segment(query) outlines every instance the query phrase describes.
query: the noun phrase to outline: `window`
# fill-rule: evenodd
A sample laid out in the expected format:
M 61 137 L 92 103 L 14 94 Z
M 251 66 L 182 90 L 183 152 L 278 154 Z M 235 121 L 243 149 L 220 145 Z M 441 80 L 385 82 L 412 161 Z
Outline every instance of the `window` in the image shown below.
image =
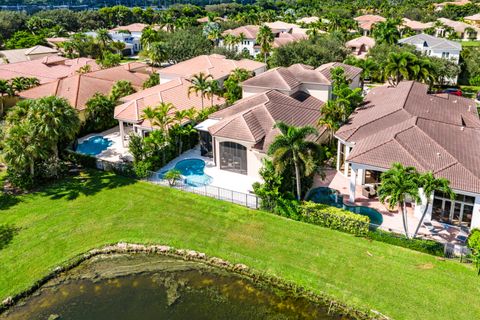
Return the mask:
M 447 195 L 440 192 L 435 192 L 432 213 L 432 218 L 441 222 L 464 227 L 470 227 L 473 214 L 473 209 L 475 198 L 471 196 L 461 194 L 457 194 L 454 200 L 451 200 Z
M 442 52 L 442 58 L 449 58 L 449 52 Z
M 220 142 L 220 169 L 242 174 L 247 175 L 247 152 L 246 147 L 237 143 L 226 141 L 228 142 Z

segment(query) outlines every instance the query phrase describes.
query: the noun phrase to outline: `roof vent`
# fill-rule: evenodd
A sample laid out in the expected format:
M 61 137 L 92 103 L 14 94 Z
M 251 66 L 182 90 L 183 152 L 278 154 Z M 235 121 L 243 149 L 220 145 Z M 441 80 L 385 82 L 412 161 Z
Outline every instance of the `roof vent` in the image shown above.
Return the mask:
M 437 157 L 440 157 L 441 153 L 440 155 L 440 152 L 435 153 L 437 154 Z
M 457 103 L 457 99 L 456 99 L 452 101 L 454 102 L 452 103 Z
M 468 112 L 471 112 L 471 105 L 469 105 L 468 108 Z
M 464 128 L 466 127 L 462 126 L 461 129 L 461 131 L 464 131 Z

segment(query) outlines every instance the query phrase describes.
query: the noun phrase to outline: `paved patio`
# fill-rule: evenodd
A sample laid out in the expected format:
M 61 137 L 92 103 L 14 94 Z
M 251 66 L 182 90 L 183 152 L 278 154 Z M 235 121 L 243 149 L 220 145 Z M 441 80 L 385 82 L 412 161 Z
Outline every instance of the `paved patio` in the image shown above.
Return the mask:
M 94 156 L 99 159 L 111 162 L 123 162 L 122 158 L 133 162 L 133 158 L 129 152 L 127 147 L 123 147 L 122 144 L 119 128 L 118 126 L 107 130 L 100 133 L 95 133 L 89 134 L 83 137 L 78 139 L 79 144 L 85 140 L 93 136 L 101 136 L 109 139 L 112 141 L 112 145 L 97 155 Z
M 370 207 L 382 214 L 383 218 L 383 222 L 380 228 L 384 230 L 399 233 L 404 233 L 401 213 L 397 211 L 391 212 L 387 209 L 385 205 L 376 198 L 370 199 L 363 196 L 361 186 L 356 185 L 356 197 L 354 205 Z M 431 221 L 434 228 L 433 234 L 423 224 L 419 231 L 418 236 L 427 238 L 442 242 L 447 242 L 457 244 L 462 244 L 454 238 L 462 231 L 460 229 L 450 225 L 440 223 L 436 221 Z M 328 169 L 326 172 L 326 177 L 323 181 L 319 176 L 315 179 L 313 187 L 328 187 L 339 191 L 344 197 L 344 201 L 349 204 L 348 200 L 349 196 L 349 179 L 334 169 Z M 413 234 L 420 220 L 414 216 L 414 204 L 407 208 L 409 233 Z
M 252 184 L 258 181 L 255 178 L 245 175 L 222 170 L 215 166 L 212 158 L 202 157 L 200 153 L 200 147 L 198 146 L 183 153 L 178 157 L 174 159 L 165 166 L 156 172 L 158 172 L 173 169 L 178 161 L 189 159 L 201 159 L 205 161 L 206 165 L 204 169 L 204 173 L 212 177 L 213 179 L 210 185 L 217 187 L 248 194 L 253 192 Z

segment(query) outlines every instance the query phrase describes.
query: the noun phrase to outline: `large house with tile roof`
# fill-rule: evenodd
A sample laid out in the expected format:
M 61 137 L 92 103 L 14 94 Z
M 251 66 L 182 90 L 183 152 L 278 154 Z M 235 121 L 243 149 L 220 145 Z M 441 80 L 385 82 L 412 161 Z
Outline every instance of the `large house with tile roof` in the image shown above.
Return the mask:
M 229 76 L 232 71 L 238 68 L 244 69 L 255 75 L 262 73 L 266 70 L 266 65 L 263 63 L 248 59 L 237 60 L 227 59 L 225 56 L 217 54 L 213 54 L 209 55 L 201 55 L 196 57 L 170 66 L 159 70 L 160 80 L 162 84 L 173 80 L 179 78 L 191 79 L 195 75 L 201 73 L 212 76 L 212 79 L 218 81 L 221 86 L 224 80 Z
M 141 90 L 143 83 L 148 79 L 151 72 L 156 72 L 152 68 L 142 63 L 134 62 L 132 63 L 111 68 L 99 70 L 87 73 L 78 74 L 78 73 L 46 83 L 41 85 L 19 93 L 20 98 L 25 99 L 35 99 L 50 96 L 55 96 L 65 98 L 78 112 L 80 119 L 85 120 L 86 103 L 97 93 L 108 95 L 115 83 L 119 80 L 125 80 L 130 82 L 135 90 Z
M 45 57 L 54 55 L 58 55 L 58 51 L 52 48 L 40 45 L 35 46 L 30 48 L 18 49 L 4 50 L 0 51 L 0 64 L 9 63 L 13 63 L 29 61 L 41 59 Z
M 282 67 L 273 69 L 242 82 L 243 98 L 234 105 L 210 115 L 208 119 L 196 127 L 200 131 L 202 155 L 212 157 L 216 166 L 220 169 L 250 176 L 259 180 L 259 170 L 262 165 L 262 160 L 267 154 L 269 146 L 279 132 L 274 127 L 275 123 L 281 121 L 293 126 L 313 126 L 318 129 L 319 135 L 311 138 L 319 142 L 323 141 L 328 138 L 324 127 L 318 125 L 318 121 L 321 116 L 321 109 L 324 104 L 331 96 L 331 70 L 336 67 L 343 67 L 347 78 L 353 87 L 358 87 L 361 69 L 340 63 L 329 63 L 316 68 L 301 64 L 296 64 L 286 68 Z
M 355 186 L 380 183 L 380 173 L 389 169 L 393 163 L 399 162 L 406 166 L 413 166 L 420 172 L 432 172 L 435 176 L 448 179 L 452 188 L 457 195 L 454 201 L 440 193 L 434 194 L 426 219 L 467 228 L 480 227 L 480 149 L 476 148 L 480 143 L 480 121 L 476 106 L 473 100 L 457 96 L 429 94 L 427 85 L 411 81 L 403 81 L 396 88 L 385 85 L 371 90 L 365 99 L 365 105 L 354 112 L 348 122 L 339 129 L 335 135 L 338 141 L 337 170 L 350 179 L 350 202 L 356 202 Z M 423 205 L 415 205 L 415 215 L 420 216 L 423 211 Z
M 156 129 L 148 120 L 144 118 L 143 110 L 149 107 L 154 107 L 162 103 L 171 103 L 175 108 L 171 113 L 188 109 L 193 108 L 200 111 L 202 107 L 202 100 L 200 96 L 195 94 L 189 94 L 189 88 L 191 84 L 186 78 L 178 78 L 168 82 L 151 87 L 128 96 L 120 98 L 121 104 L 116 107 L 114 113 L 115 119 L 119 121 L 121 140 L 124 147 L 128 138 L 128 133 L 133 132 L 141 136 L 147 136 L 152 130 Z M 217 95 L 213 95 L 212 97 L 203 99 L 203 107 L 207 108 L 213 106 L 223 106 L 225 103 L 225 99 Z
M 354 19 L 357 23 L 361 33 L 365 36 L 369 36 L 373 30 L 373 26 L 377 23 L 386 21 L 387 20 L 383 17 L 378 15 L 369 14 L 364 15 L 360 16 L 354 18 Z

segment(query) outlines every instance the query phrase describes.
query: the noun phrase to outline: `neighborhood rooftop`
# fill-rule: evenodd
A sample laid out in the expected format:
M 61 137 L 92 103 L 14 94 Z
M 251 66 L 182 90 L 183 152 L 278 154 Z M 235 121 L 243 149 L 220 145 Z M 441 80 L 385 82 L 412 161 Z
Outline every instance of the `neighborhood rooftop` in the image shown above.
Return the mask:
M 480 149 L 472 147 L 480 144 L 480 122 L 475 103 L 470 99 L 455 96 L 427 94 L 429 86 L 406 80 L 395 87 L 384 86 L 373 89 L 366 97 L 366 103 L 351 116 L 350 122 L 343 126 L 337 131 L 336 136 L 342 140 L 355 145 L 346 161 L 384 169 L 390 168 L 393 162 L 398 162 L 415 167 L 420 171 L 431 171 L 436 175 L 449 179 L 453 188 L 464 191 L 480 193 Z
M 259 62 L 247 59 L 235 60 L 227 59 L 225 56 L 217 54 L 212 54 L 210 55 L 201 55 L 186 61 L 181 62 L 168 67 L 164 68 L 159 71 L 161 80 L 165 76 L 173 78 L 182 77 L 188 79 L 201 72 L 207 75 L 212 75 L 213 79 L 217 80 L 228 76 L 235 68 L 242 68 L 252 72 L 265 67 L 264 63 Z
M 425 34 L 418 34 L 413 36 L 399 40 L 399 43 L 406 44 L 423 46 L 426 49 L 432 49 L 436 48 L 446 50 L 462 50 L 462 45 L 458 42 L 449 40 Z

